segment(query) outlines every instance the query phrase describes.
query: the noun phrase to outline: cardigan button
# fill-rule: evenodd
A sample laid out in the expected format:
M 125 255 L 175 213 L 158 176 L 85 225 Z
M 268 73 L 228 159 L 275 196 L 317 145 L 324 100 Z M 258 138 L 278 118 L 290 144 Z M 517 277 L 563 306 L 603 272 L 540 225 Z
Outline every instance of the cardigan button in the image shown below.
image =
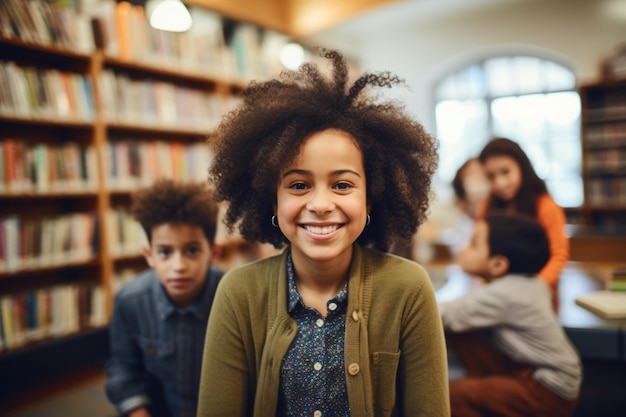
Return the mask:
M 356 322 L 358 322 L 359 321 L 358 310 L 354 310 L 352 314 L 352 319 Z
M 351 363 L 348 367 L 348 373 L 353 376 L 357 375 L 358 374 L 360 370 L 360 366 L 356 363 Z

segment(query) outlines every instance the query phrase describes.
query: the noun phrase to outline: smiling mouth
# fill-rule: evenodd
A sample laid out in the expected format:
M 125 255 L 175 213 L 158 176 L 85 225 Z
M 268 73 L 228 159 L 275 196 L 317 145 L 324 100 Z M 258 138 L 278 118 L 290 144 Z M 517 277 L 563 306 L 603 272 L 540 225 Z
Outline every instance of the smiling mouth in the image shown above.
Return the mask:
M 330 234 L 331 233 L 337 230 L 342 226 L 339 225 L 321 226 L 303 225 L 301 226 L 307 231 L 313 234 L 322 235 Z

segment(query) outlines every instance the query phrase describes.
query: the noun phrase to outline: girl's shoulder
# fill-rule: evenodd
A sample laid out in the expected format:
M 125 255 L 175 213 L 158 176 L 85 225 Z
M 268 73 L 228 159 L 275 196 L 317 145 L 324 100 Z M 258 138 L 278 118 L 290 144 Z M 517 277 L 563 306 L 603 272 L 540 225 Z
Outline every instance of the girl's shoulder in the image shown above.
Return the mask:
M 381 281 L 389 283 L 397 283 L 400 285 L 407 285 L 416 284 L 420 285 L 424 282 L 429 280 L 428 274 L 424 267 L 412 260 L 396 255 L 371 249 L 363 249 L 363 255 L 365 259 L 369 259 L 372 263 L 372 271 L 377 281 Z
M 564 209 L 559 205 L 556 202 L 552 196 L 548 193 L 544 193 L 537 198 L 537 212 L 538 216 L 546 215 L 557 212 L 560 213 L 564 213 Z
M 558 206 L 558 205 L 552 196 L 548 193 L 542 193 L 537 199 L 537 204 L 539 207 L 544 206 Z
M 235 267 L 226 272 L 221 280 L 221 284 L 230 287 L 234 287 L 240 290 L 250 289 L 254 287 L 262 286 L 266 283 L 276 280 L 282 266 L 284 267 L 285 263 L 284 254 L 281 253 L 267 258 L 250 262 L 240 266 Z

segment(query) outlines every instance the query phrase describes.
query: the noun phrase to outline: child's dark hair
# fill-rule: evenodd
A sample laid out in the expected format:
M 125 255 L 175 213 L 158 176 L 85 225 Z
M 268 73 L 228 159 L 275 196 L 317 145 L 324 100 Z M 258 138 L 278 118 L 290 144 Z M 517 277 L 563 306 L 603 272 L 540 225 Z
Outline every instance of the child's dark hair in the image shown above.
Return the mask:
M 218 207 L 206 185 L 195 183 L 183 183 L 168 179 L 157 180 L 152 186 L 141 190 L 133 196 L 132 213 L 135 218 L 142 226 L 150 242 L 152 228 L 166 223 L 191 225 L 200 227 L 210 244 L 213 245 L 215 237 Z
M 399 104 L 389 102 L 379 103 L 365 94 L 368 87 L 389 87 L 403 82 L 391 73 L 365 74 L 348 87 L 348 68 L 342 55 L 337 51 L 320 49 L 322 56 L 332 61 L 334 67 L 330 77 L 323 75 L 315 64 L 303 64 L 298 71 L 284 71 L 279 78 L 264 82 L 254 82 L 243 92 L 244 102 L 221 121 L 215 142 L 215 162 L 210 169 L 209 179 L 214 184 L 216 199 L 229 201 L 229 207 L 225 217 L 225 224 L 231 232 L 236 224 L 243 237 L 252 241 L 269 242 L 277 248 L 288 242 L 279 229 L 272 226 L 271 221 L 280 171 L 295 158 L 304 140 L 313 133 L 332 128 L 349 133 L 362 152 L 367 184 L 367 201 L 371 208 L 371 221 L 358 239 L 359 243 L 387 251 L 393 243 L 410 241 L 417 228 L 426 218 L 430 193 L 431 179 L 438 161 L 437 152 L 438 142 L 425 131 L 422 125 L 410 118 Z
M 509 268 L 508 273 L 517 274 L 538 274 L 548 261 L 550 256 L 550 250 L 548 238 L 543 227 L 529 216 L 521 213 L 494 213 L 484 217 L 489 229 L 490 256 L 500 255 L 505 256 L 509 261 Z
M 470 158 L 463 163 L 458 169 L 452 182 L 452 186 L 455 194 L 458 200 L 465 201 L 467 196 L 465 189 L 463 185 L 463 179 L 464 173 L 466 169 L 471 163 L 480 161 L 476 158 Z
M 484 164 L 488 158 L 496 156 L 508 156 L 515 160 L 520 167 L 522 183 L 518 192 L 514 198 L 513 203 L 517 211 L 528 214 L 534 217 L 536 215 L 537 203 L 537 199 L 542 195 L 548 193 L 545 183 L 536 173 L 528 157 L 518 144 L 507 138 L 494 138 L 484 147 L 479 156 L 480 162 Z M 496 197 L 492 194 L 489 201 L 489 210 L 496 210 L 503 209 L 508 206 L 509 202 Z

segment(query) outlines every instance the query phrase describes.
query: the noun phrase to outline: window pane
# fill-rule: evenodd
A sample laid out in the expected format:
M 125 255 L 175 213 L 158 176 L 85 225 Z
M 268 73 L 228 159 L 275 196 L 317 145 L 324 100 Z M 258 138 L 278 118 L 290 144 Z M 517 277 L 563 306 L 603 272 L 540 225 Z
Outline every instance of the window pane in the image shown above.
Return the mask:
M 568 68 L 553 62 L 530 56 L 496 57 L 484 61 L 482 65 L 471 65 L 445 78 L 436 89 L 436 97 L 446 97 L 445 101 L 439 101 L 436 106 L 436 127 L 440 141 L 440 165 L 438 173 L 441 180 L 449 183 L 459 166 L 468 158 L 478 154 L 488 139 L 493 136 L 507 137 L 518 142 L 527 154 L 539 176 L 545 180 L 556 201 L 564 207 L 579 206 L 582 202 L 580 127 L 580 98 L 575 89 L 576 84 L 574 75 Z
M 525 95 L 527 96 L 501 98 L 497 99 L 492 102 L 492 112 L 494 131 L 494 135 L 509 137 L 513 139 L 518 138 L 524 138 L 524 141 L 530 142 L 542 140 L 544 132 L 545 124 L 543 107 L 546 105 L 542 95 Z
M 436 107 L 436 122 L 437 136 L 440 142 L 439 154 L 440 160 L 438 171 L 439 178 L 446 183 L 451 182 L 458 167 L 470 157 L 476 156 L 484 145 L 488 137 L 488 123 L 487 106 L 483 100 L 473 100 L 457 101 L 450 100 L 438 103 Z
M 514 75 L 514 79 L 517 85 L 516 92 L 521 94 L 528 93 L 535 93 L 543 91 L 543 81 L 541 63 L 539 59 L 532 57 L 517 57 L 512 60 Z
M 579 95 L 574 92 L 561 92 L 559 93 L 555 93 L 547 94 L 545 98 L 546 102 L 544 108 L 547 121 L 551 124 L 553 128 L 567 128 L 574 125 L 578 127 L 581 109 Z
M 481 98 L 485 96 L 485 89 L 483 71 L 478 65 L 474 65 L 459 73 L 458 82 L 458 86 L 459 96 L 456 98 L 463 98 L 467 99 L 476 98 Z
M 494 96 L 501 96 L 515 93 L 515 86 L 514 82 L 511 78 L 510 62 L 510 58 L 493 58 L 486 61 L 484 65 L 485 69 L 485 77 L 487 84 L 489 95 Z
M 563 207 L 578 207 L 582 205 L 583 201 L 583 187 L 581 178 L 579 177 L 574 179 L 560 180 L 547 180 L 546 183 L 549 192 L 556 202 L 559 205 Z
M 576 85 L 576 81 L 573 73 L 568 69 L 556 63 L 548 61 L 545 61 L 544 66 L 544 76 L 546 80 L 546 89 L 550 91 L 567 90 L 574 89 Z

